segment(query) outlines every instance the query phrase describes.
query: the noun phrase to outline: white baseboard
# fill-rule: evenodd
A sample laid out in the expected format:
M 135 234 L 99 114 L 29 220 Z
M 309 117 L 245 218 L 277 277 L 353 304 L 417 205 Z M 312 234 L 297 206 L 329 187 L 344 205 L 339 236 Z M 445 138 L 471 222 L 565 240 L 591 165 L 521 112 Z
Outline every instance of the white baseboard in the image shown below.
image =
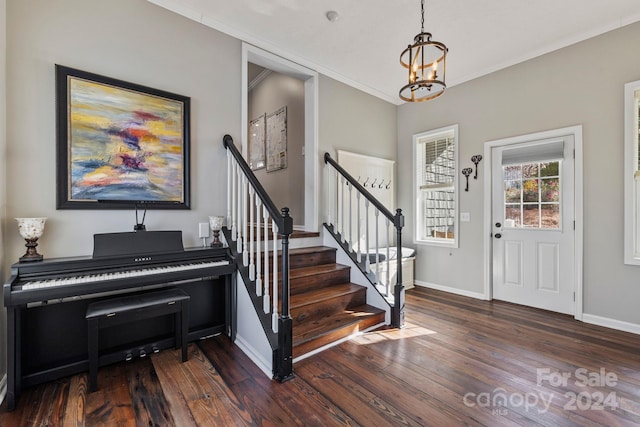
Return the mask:
M 0 381 L 0 405 L 2 404 L 6 396 L 7 390 L 7 374 L 5 374 Z
M 584 313 L 582 317 L 583 322 L 596 325 L 627 332 L 636 334 L 640 334 L 640 324 L 636 324 L 632 323 L 609 318 L 588 314 Z
M 575 319 L 583 322 L 631 333 L 636 334 L 640 334 L 640 324 L 632 323 L 604 317 L 583 313 L 582 319 Z M 484 294 L 434 284 L 415 280 L 415 285 L 469 297 L 478 299 L 487 300 Z
M 483 293 L 478 293 L 466 290 L 450 287 L 414 280 L 415 285 L 418 286 L 446 292 L 459 295 L 473 298 L 477 299 L 488 300 Z
M 271 363 L 265 360 L 250 344 L 239 335 L 236 335 L 236 339 L 234 343 L 236 345 L 248 356 L 269 379 L 273 379 L 273 373 L 271 367 Z

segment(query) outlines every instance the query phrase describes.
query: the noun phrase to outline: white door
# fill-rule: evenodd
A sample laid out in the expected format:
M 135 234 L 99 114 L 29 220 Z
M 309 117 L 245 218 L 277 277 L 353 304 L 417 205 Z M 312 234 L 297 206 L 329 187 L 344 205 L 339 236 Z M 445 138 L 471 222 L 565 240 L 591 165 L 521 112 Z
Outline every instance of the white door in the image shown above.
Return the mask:
M 567 314 L 574 314 L 574 242 L 575 238 L 574 191 L 574 145 L 573 136 L 515 144 L 492 148 L 492 188 L 493 298 Z

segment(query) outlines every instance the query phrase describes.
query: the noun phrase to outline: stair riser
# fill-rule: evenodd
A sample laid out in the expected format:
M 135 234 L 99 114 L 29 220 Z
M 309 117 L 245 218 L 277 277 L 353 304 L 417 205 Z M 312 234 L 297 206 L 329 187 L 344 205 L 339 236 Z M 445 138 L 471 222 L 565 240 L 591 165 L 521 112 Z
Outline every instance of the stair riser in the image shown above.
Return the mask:
M 304 305 L 299 307 L 291 308 L 291 315 L 294 327 L 300 322 L 309 321 L 318 318 L 332 315 L 348 308 L 362 305 L 366 303 L 366 287 L 348 294 L 337 295 L 328 299 L 321 301 Z
M 311 266 L 325 264 L 330 264 L 336 262 L 336 255 L 335 251 L 323 251 L 314 253 L 306 254 L 290 255 L 290 268 L 292 269 Z
M 316 289 L 335 284 L 350 282 L 350 269 L 344 269 L 342 270 L 332 271 L 314 275 L 294 278 L 290 278 L 290 294 L 292 295 Z
M 297 345 L 295 340 L 293 344 L 293 356 L 297 357 L 348 336 L 376 325 L 380 323 L 384 322 L 385 317 L 384 313 L 380 313 L 366 318 L 355 324 L 351 324 L 339 329 L 336 329 L 314 339 L 306 341 Z
M 312 253 L 290 254 L 289 260 L 290 268 L 291 269 L 334 263 L 336 262 L 336 255 L 335 251 L 319 251 Z M 278 267 L 281 268 L 282 259 L 280 255 L 278 255 Z M 273 261 L 272 255 L 270 253 L 269 260 L 270 266 Z

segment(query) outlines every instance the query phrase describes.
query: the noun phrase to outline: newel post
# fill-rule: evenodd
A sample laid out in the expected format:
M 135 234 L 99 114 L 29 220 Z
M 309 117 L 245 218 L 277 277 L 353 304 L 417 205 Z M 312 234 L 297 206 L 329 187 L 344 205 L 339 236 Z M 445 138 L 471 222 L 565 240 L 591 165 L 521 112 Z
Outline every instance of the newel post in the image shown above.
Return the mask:
M 293 230 L 293 220 L 290 216 L 288 206 L 281 209 L 282 218 L 280 233 L 282 237 L 282 247 L 281 301 L 281 307 L 280 316 L 278 320 L 278 346 L 275 363 L 275 377 L 278 381 L 283 382 L 293 378 L 292 358 L 292 320 L 290 316 L 289 301 L 290 292 L 289 285 L 289 237 Z
M 404 217 L 401 209 L 397 209 L 394 218 L 394 225 L 396 229 L 396 252 L 397 269 L 396 282 L 394 289 L 394 306 L 392 312 L 392 318 L 391 320 L 392 326 L 400 328 L 405 327 L 405 290 L 402 281 L 402 229 L 404 226 Z

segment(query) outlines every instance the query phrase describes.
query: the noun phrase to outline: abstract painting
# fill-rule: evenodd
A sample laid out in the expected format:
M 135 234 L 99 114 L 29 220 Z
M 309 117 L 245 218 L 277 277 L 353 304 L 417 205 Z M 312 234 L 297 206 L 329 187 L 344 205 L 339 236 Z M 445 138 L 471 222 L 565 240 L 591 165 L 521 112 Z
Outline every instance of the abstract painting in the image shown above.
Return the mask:
M 62 66 L 56 65 L 58 129 L 58 209 L 89 209 L 122 208 L 122 204 L 144 203 L 148 208 L 189 209 L 189 114 L 190 98 Z

